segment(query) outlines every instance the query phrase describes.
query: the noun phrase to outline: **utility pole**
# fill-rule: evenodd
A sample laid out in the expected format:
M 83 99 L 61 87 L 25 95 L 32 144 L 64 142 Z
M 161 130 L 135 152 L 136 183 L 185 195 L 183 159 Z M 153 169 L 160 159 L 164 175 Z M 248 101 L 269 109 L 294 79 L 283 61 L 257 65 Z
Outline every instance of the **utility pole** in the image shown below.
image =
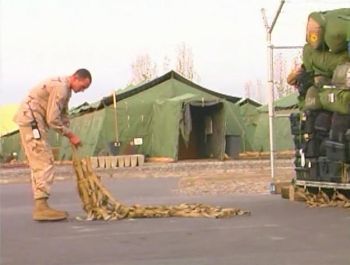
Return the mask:
M 273 65 L 273 54 L 272 33 L 273 29 L 277 21 L 279 15 L 285 2 L 286 1 L 282 0 L 281 1 L 272 23 L 270 27 L 265 14 L 265 9 L 261 9 L 262 14 L 265 27 L 266 31 L 267 41 L 267 47 L 268 77 L 267 81 L 268 89 L 268 102 L 269 124 L 269 128 L 270 150 L 270 159 L 271 175 L 270 192 L 275 194 L 275 163 L 274 158 L 275 158 L 274 135 L 274 131 L 273 120 L 275 115 L 274 112 L 274 108 L 273 104 L 274 98 L 274 88 Z

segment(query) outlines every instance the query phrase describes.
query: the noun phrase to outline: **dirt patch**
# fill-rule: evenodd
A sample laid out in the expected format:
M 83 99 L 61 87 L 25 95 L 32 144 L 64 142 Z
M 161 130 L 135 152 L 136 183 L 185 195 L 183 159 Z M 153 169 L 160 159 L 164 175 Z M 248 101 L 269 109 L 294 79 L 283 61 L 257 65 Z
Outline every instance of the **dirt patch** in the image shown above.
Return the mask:
M 214 194 L 249 193 L 266 193 L 270 192 L 271 174 L 269 168 L 253 168 L 251 169 L 238 169 L 233 172 L 226 174 L 211 174 L 209 171 L 204 174 L 191 177 L 184 177 L 179 180 L 179 192 L 191 195 L 196 195 L 206 193 L 216 195 Z M 290 182 L 294 176 L 294 168 L 278 168 L 278 176 L 274 177 L 276 182 Z

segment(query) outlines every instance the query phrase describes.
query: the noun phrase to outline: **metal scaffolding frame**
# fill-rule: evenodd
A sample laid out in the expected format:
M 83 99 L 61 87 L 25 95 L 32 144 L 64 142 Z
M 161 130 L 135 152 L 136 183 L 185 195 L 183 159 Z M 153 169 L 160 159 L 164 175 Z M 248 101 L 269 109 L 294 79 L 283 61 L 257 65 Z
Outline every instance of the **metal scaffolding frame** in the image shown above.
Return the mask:
M 270 154 L 271 181 L 270 186 L 270 192 L 274 194 L 276 190 L 275 187 L 275 153 L 274 132 L 274 128 L 273 121 L 275 117 L 275 112 L 273 104 L 274 98 L 274 80 L 273 71 L 274 67 L 273 56 L 273 49 L 298 49 L 304 46 L 274 46 L 272 43 L 272 34 L 274 27 L 281 12 L 284 4 L 286 0 L 281 0 L 280 4 L 271 25 L 269 25 L 265 14 L 265 9 L 261 9 L 262 14 L 265 27 L 266 31 L 267 47 L 267 62 L 268 66 L 267 67 L 268 71 L 267 71 L 268 103 L 269 127 Z
M 268 77 L 267 82 L 269 95 L 268 102 L 269 124 L 270 155 L 271 176 L 270 191 L 272 193 L 276 193 L 275 180 L 275 162 L 274 160 L 275 152 L 273 122 L 274 118 L 276 118 L 275 112 L 273 104 L 274 98 L 274 83 L 273 70 L 274 66 L 273 57 L 273 49 L 299 49 L 304 47 L 302 46 L 273 46 L 271 37 L 273 29 L 282 10 L 285 0 L 281 0 L 279 7 L 272 22 L 271 26 L 269 26 L 265 13 L 265 9 L 261 9 L 262 14 L 264 23 L 266 29 L 267 41 L 267 58 L 268 68 L 267 75 Z M 323 188 L 334 189 L 334 191 L 338 189 L 345 190 L 350 190 L 350 184 L 346 183 L 321 182 L 317 181 L 310 181 L 296 180 L 295 184 L 304 188 L 309 187 Z

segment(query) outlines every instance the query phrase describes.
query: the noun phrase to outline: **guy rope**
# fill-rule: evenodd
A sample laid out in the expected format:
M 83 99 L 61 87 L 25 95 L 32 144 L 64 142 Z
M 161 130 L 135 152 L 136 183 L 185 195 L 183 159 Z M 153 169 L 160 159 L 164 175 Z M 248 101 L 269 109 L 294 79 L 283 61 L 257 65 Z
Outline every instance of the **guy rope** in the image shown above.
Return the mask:
M 90 158 L 80 159 L 75 148 L 73 146 L 73 164 L 76 175 L 78 192 L 82 202 L 83 208 L 87 215 L 86 220 L 118 220 L 128 218 L 145 218 L 168 217 L 200 217 L 219 218 L 250 214 L 251 212 L 237 208 L 230 208 L 214 207 L 209 205 L 197 203 L 193 204 L 184 203 L 176 205 L 166 205 L 146 206 L 136 205 L 128 206 L 123 204 L 114 198 L 103 185 L 99 176 L 95 175 L 92 169 Z

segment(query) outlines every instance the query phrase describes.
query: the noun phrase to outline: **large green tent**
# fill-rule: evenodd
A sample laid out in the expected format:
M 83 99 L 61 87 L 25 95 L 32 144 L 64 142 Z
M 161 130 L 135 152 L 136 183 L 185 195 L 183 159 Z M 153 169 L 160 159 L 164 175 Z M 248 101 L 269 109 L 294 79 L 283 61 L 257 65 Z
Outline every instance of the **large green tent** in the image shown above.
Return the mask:
M 113 96 L 108 96 L 93 104 L 84 104 L 71 110 L 73 117 L 70 127 L 82 138 L 84 145 L 80 149 L 81 155 L 111 155 L 115 150 L 119 154 L 138 153 L 143 154 L 147 157 L 167 157 L 175 160 L 182 159 L 207 158 L 211 157 L 223 159 L 226 152 L 232 152 L 232 145 L 228 151 L 227 139 L 239 139 L 238 143 L 234 152 L 238 153 L 244 146 L 244 142 L 241 138 L 245 130 L 238 106 L 234 104 L 240 99 L 206 89 L 186 79 L 175 72 L 171 71 L 164 75 L 149 82 L 138 86 L 116 91 L 116 105 L 113 104 Z M 71 155 L 71 149 L 67 140 L 63 138 L 59 155 L 59 159 L 69 159 Z M 112 144 L 118 140 L 120 145 L 117 149 Z
M 247 98 L 244 98 L 235 104 L 239 106 L 241 116 L 244 122 L 245 126 L 244 137 L 241 138 L 244 139 L 244 150 L 247 151 L 255 151 L 254 148 L 254 139 L 255 133 L 257 126 L 257 120 L 258 122 L 260 112 L 258 110 L 259 107 L 261 107 L 261 104 L 251 99 Z
M 274 147 L 275 151 L 280 151 L 293 150 L 294 148 L 293 138 L 291 134 L 289 117 L 291 113 L 298 112 L 298 106 L 297 93 L 294 93 L 274 101 L 273 107 L 275 108 L 273 122 Z M 260 151 L 262 152 L 270 150 L 269 133 L 269 121 L 268 106 L 264 105 L 255 109 L 256 110 L 250 108 L 250 115 L 243 115 L 246 129 L 246 135 L 249 135 L 248 139 L 250 140 L 250 146 L 253 151 Z
M 83 145 L 79 150 L 81 156 L 91 156 L 138 153 L 143 154 L 147 157 L 166 157 L 175 160 L 183 159 L 212 158 L 223 159 L 226 153 L 233 158 L 246 148 L 244 136 L 245 127 L 240 114 L 239 106 L 235 104 L 240 98 L 229 96 L 206 89 L 186 79 L 172 70 L 164 75 L 151 81 L 135 87 L 130 86 L 124 89 L 116 91 L 116 105 L 113 104 L 113 96 L 111 95 L 91 104 L 86 103 L 70 110 L 71 116 L 71 129 L 81 137 Z M 56 158 L 62 160 L 71 158 L 71 148 L 67 139 L 52 131 L 49 135 L 50 143 L 54 148 Z M 20 148 L 18 131 L 1 137 L 2 154 L 9 154 L 16 151 L 23 158 Z M 117 148 L 113 144 L 117 141 L 121 144 Z
M 227 154 L 232 157 L 236 157 L 239 152 L 252 151 L 269 151 L 269 119 L 267 105 L 262 106 L 258 103 L 250 99 L 242 99 L 221 94 L 202 87 L 172 71 L 149 82 L 136 86 L 116 91 L 116 108 L 114 108 L 113 99 L 111 95 L 93 103 L 85 103 L 70 110 L 71 116 L 71 128 L 82 138 L 83 146 L 78 150 L 82 156 L 112 155 L 116 149 L 113 144 L 117 139 L 121 144 L 117 149 L 117 154 L 127 154 L 136 153 L 143 154 L 148 157 L 166 157 L 175 160 L 184 159 L 207 158 L 211 157 L 221 159 Z M 298 111 L 297 92 L 274 102 L 275 114 L 274 123 L 275 151 L 294 150 L 293 139 L 291 135 L 289 117 L 290 113 Z M 66 138 L 61 137 L 52 130 L 49 134 L 50 142 L 54 149 L 56 158 L 62 160 L 71 159 L 71 148 Z M 15 152 L 23 159 L 18 132 L 13 132 L 1 137 L 1 153 L 3 157 Z

